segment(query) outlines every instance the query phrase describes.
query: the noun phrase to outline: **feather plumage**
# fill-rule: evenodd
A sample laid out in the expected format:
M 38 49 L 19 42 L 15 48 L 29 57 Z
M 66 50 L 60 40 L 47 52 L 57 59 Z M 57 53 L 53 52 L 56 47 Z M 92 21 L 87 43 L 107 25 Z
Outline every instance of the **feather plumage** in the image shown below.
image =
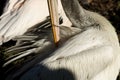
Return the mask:
M 13 47 L 8 49 L 5 54 L 10 54 L 13 52 L 15 53 L 11 56 L 7 56 L 6 61 L 3 66 L 5 68 L 9 68 L 5 71 L 7 76 L 6 80 L 12 80 L 16 79 L 25 80 L 74 80 L 116 80 L 117 76 L 119 72 L 120 66 L 119 62 L 120 58 L 120 50 L 118 38 L 114 28 L 110 23 L 108 20 L 96 13 L 83 9 L 79 3 L 78 0 L 61 0 L 64 9 L 67 16 L 73 25 L 75 27 L 70 27 L 60 26 L 61 30 L 61 44 L 59 48 L 55 48 L 54 45 L 52 37 L 51 28 L 48 23 L 44 28 L 39 25 L 28 30 L 25 34 L 15 39 L 18 40 L 17 45 Z M 18 61 L 15 63 L 20 63 L 20 65 L 17 65 L 11 66 L 12 62 Z M 19 61 L 19 59 L 23 59 L 21 60 Z M 47 23 L 46 21 L 45 24 Z

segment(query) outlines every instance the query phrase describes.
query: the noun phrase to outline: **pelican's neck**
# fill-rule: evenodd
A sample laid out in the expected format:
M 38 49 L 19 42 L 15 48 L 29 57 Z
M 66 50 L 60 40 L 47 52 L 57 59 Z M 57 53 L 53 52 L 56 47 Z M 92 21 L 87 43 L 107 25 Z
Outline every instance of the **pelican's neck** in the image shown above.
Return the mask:
M 89 16 L 89 15 L 86 14 L 86 11 L 88 10 L 83 9 L 83 7 L 79 4 L 78 0 L 70 0 L 68 3 L 68 0 L 61 0 L 62 5 L 65 12 L 70 21 L 72 22 L 73 26 L 83 29 L 82 28 L 87 25 L 85 24 L 90 22 L 85 22 L 88 20 Z

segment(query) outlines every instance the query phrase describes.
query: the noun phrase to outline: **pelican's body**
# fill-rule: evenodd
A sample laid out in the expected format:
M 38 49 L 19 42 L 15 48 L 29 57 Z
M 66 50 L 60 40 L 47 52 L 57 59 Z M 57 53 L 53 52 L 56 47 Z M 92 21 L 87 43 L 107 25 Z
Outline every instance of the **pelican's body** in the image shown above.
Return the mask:
M 92 13 L 90 17 L 93 18 L 93 16 L 97 16 L 97 17 L 93 19 L 97 22 L 98 22 L 98 25 L 92 25 L 91 27 L 87 28 L 82 32 L 78 33 L 78 34 L 71 38 L 62 46 L 53 53 L 47 58 L 41 62 L 31 69 L 20 78 L 20 80 L 29 80 L 29 79 L 42 80 L 64 80 L 116 80 L 119 72 L 120 66 L 119 62 L 120 58 L 120 54 L 119 53 L 120 51 L 118 39 L 114 29 L 110 23 L 104 18 L 95 13 Z M 102 22 L 103 20 L 105 22 Z M 61 71 L 61 72 L 59 71 L 60 69 Z M 101 20 L 102 18 L 102 21 Z
M 12 54 L 13 52 L 13 55 L 6 59 L 6 63 L 4 63 L 3 67 L 5 67 L 12 63 L 18 59 L 25 57 L 24 61 L 22 61 L 27 63 L 23 63 L 22 67 L 19 67 L 19 69 L 15 71 L 14 70 L 13 66 L 8 70 L 5 71 L 8 72 L 6 80 L 11 80 L 15 79 L 24 80 L 116 80 L 119 72 L 120 66 L 119 62 L 120 58 L 120 50 L 118 38 L 114 28 L 107 19 L 96 13 L 83 9 L 79 3 L 78 0 L 61 0 L 62 5 L 65 12 L 65 15 L 69 18 L 68 21 L 70 20 L 72 24 L 75 28 L 71 27 L 70 28 L 68 23 L 68 27 L 61 26 L 61 41 L 63 42 L 60 47 L 56 49 L 53 45 L 53 42 L 51 38 L 51 33 L 49 28 L 45 28 L 43 29 L 38 26 L 34 27 L 29 30 L 23 35 L 16 38 L 18 41 L 17 45 L 12 47 L 12 50 L 8 49 L 8 50 L 5 54 L 9 56 L 10 52 Z M 26 58 L 29 54 L 33 54 L 31 59 L 25 60 L 28 58 Z M 64 41 L 65 38 L 66 40 L 66 36 L 68 40 Z

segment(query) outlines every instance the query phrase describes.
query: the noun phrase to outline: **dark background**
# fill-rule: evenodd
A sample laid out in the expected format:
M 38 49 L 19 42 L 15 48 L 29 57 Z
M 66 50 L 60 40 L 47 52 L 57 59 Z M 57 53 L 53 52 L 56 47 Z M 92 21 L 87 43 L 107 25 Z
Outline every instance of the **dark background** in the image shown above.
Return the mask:
M 7 1 L 8 0 L 0 0 L 0 16 L 2 14 L 3 10 L 4 7 Z

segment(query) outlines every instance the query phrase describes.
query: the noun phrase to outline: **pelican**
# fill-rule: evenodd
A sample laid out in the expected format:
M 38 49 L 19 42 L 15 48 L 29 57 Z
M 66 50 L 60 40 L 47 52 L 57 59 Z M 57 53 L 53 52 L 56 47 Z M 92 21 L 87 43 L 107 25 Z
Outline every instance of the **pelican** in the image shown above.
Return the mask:
M 5 64 L 4 62 L 3 67 L 5 70 L 5 79 L 8 80 L 16 80 L 14 79 L 23 80 L 116 80 L 119 73 L 120 66 L 119 62 L 120 58 L 120 50 L 118 38 L 116 32 L 114 28 L 108 20 L 102 16 L 94 12 L 89 11 L 83 8 L 78 1 L 79 0 L 58 0 L 61 2 L 61 6 L 63 7 L 65 18 L 70 24 L 63 26 L 64 25 L 59 26 L 60 28 L 60 38 L 61 38 L 60 42 L 60 46 L 57 48 L 54 46 L 53 41 L 50 30 L 51 29 L 49 21 L 49 17 L 45 19 L 39 24 L 35 25 L 27 30 L 27 31 L 19 36 L 14 37 L 14 39 L 18 41 L 15 46 L 8 48 L 4 54 L 6 55 Z M 31 1 L 33 0 L 29 0 L 27 1 Z M 17 64 L 15 63 L 19 63 L 19 65 Z

